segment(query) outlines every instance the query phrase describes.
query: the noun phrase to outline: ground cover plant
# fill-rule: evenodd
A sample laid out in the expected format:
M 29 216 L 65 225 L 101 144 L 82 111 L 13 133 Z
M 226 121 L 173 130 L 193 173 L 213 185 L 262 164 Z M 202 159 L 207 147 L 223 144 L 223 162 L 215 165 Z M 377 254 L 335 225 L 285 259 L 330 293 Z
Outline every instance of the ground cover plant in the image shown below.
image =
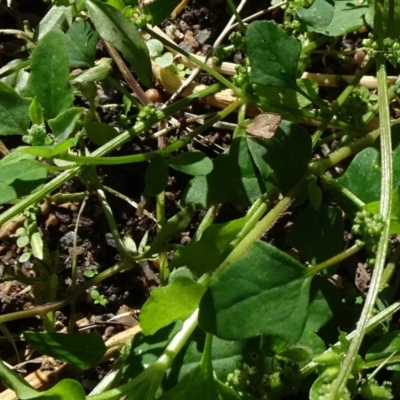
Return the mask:
M 115 0 L 53 0 L 35 5 L 42 7 L 36 24 L 24 22 L 25 2 L 2 2 L 0 18 L 12 22 L 0 31 L 14 47 L 5 53 L 0 70 L 0 133 L 1 137 L 0 184 L 0 237 L 2 308 L 0 327 L 3 334 L 0 373 L 4 387 L 3 398 L 35 399 L 258 399 L 304 398 L 317 399 L 388 399 L 400 397 L 398 303 L 400 211 L 400 132 L 396 122 L 399 111 L 397 69 L 400 58 L 400 5 L 394 0 L 297 0 L 282 2 L 203 2 Z M 58 380 L 44 384 L 25 381 L 20 374 L 37 369 L 29 361 L 33 354 L 57 370 Z M 140 324 L 126 330 L 115 310 L 129 301 L 131 306 L 122 316 L 131 316 L 134 303 Z M 103 362 L 106 366 L 94 385 L 87 385 L 88 375 Z M 105 318 L 78 323 L 88 310 Z M 122 331 L 108 338 L 105 331 L 116 323 Z M 212 45 L 202 35 L 215 32 Z M 203 55 L 195 54 L 189 42 L 203 50 Z

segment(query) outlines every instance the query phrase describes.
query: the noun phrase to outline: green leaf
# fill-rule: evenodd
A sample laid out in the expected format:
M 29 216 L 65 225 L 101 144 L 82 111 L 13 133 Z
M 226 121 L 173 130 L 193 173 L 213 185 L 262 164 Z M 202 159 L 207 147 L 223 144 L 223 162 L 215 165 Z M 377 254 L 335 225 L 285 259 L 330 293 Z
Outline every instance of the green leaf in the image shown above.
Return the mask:
M 171 15 L 172 12 L 175 8 L 181 1 L 179 0 L 156 0 L 145 7 L 145 11 L 153 18 L 151 22 L 153 26 L 158 25 Z
M 325 33 L 325 28 L 329 25 L 333 18 L 335 5 L 333 0 L 314 0 L 310 6 L 306 8 L 300 7 L 297 12 L 299 19 L 305 24 L 306 24 L 310 31 Z
M 43 108 L 44 116 L 49 119 L 57 117 L 58 114 L 72 106 L 74 98 L 71 87 L 69 83 L 69 71 L 65 35 L 60 31 L 50 31 L 40 40 L 31 57 L 31 71 L 29 79 L 29 86 Z
M 289 343 L 294 343 L 301 337 L 307 317 L 311 277 L 307 277 L 307 270 L 299 263 L 281 251 L 266 243 L 257 240 L 246 254 L 227 268 L 208 288 L 200 303 L 199 326 L 206 331 L 226 340 L 238 340 L 262 335 L 275 336 L 281 338 Z
M 223 260 L 227 248 L 229 244 L 237 235 L 243 227 L 246 221 L 246 217 L 225 223 L 217 224 L 213 224 L 205 230 L 200 240 L 196 242 L 191 242 L 177 251 L 174 259 L 170 266 L 171 269 L 182 266 L 186 266 L 198 277 L 205 273 L 213 271 Z
M 181 276 L 174 279 L 166 286 L 162 286 L 152 290 L 150 293 L 150 297 L 143 306 L 140 316 L 140 325 L 145 335 L 152 335 L 161 328 L 177 320 L 183 320 L 189 317 L 198 306 L 200 300 L 206 289 L 205 285 L 200 284 L 189 278 Z
M 159 400 L 185 400 L 189 399 L 196 400 L 218 400 L 217 388 L 213 379 L 208 377 L 204 370 L 199 365 L 188 373 L 180 380 L 176 386 L 161 396 Z
M 373 146 L 367 148 L 356 154 L 351 163 L 348 167 L 345 172 L 337 181 L 352 192 L 361 200 L 365 203 L 369 203 L 380 199 L 381 177 L 379 143 L 379 139 Z M 393 156 L 393 188 L 400 186 L 400 125 L 394 125 L 391 129 L 392 136 Z
M 0 358 L 0 375 L 2 379 L 7 383 L 7 386 L 11 387 L 16 393 L 19 399 L 24 400 L 32 399 L 36 397 L 39 397 L 40 393 L 34 389 L 16 372 L 6 367 Z
M 251 138 L 247 138 L 247 144 L 252 157 L 259 171 L 264 182 L 276 185 L 284 193 L 291 189 L 292 187 L 306 171 L 309 162 L 311 158 L 311 139 L 309 133 L 301 126 L 288 121 L 281 121 L 281 122 L 275 134 L 271 139 L 267 140 Z
M 4 83 L 0 81 L 0 135 L 6 135 L 25 134 L 30 124 L 29 111 L 31 100 L 22 97 L 13 89 Z
M 111 126 L 107 124 L 95 121 L 90 121 L 85 123 L 85 129 L 86 133 L 91 140 L 97 145 L 101 146 L 108 142 L 116 137 L 120 133 L 116 129 Z
M 361 2 L 358 0 L 335 0 L 334 14 L 330 23 L 325 29 L 323 33 L 329 36 L 341 36 L 347 33 L 353 32 L 365 25 L 364 18 L 368 10 L 368 1 Z
M 175 157 L 171 158 L 167 160 L 167 164 L 172 168 L 178 171 L 191 175 L 195 176 L 206 175 L 210 173 L 213 168 L 213 164 L 210 158 L 200 151 L 195 150 L 193 151 L 185 152 Z
M 295 248 L 304 256 L 306 260 L 315 265 L 328 259 L 341 252 L 343 248 L 343 235 L 344 233 L 341 212 L 336 208 L 323 205 L 317 210 L 310 205 L 306 209 L 297 219 L 287 237 L 287 243 Z
M 83 370 L 88 368 L 100 361 L 106 351 L 106 348 L 99 332 L 93 332 L 86 334 L 68 334 L 49 332 L 50 333 L 38 332 L 24 332 L 24 336 L 29 345 L 39 352 L 46 355 L 56 358 L 73 365 Z
M 398 40 L 400 35 L 400 3 L 395 0 L 387 0 L 383 1 L 377 1 L 375 5 L 374 28 L 374 33 L 382 40 L 386 38 L 390 38 Z
M 46 400 L 85 400 L 86 398 L 85 393 L 83 388 L 78 381 L 71 379 L 63 379 L 50 389 L 44 392 L 40 392 L 38 398 Z
M 77 123 L 83 112 L 85 108 L 79 107 L 72 107 L 62 112 L 55 118 L 48 121 L 48 123 L 52 130 L 54 136 L 57 141 L 60 142 L 68 138 L 74 131 L 76 127 Z
M 394 352 L 398 353 L 400 348 L 400 330 L 396 330 L 382 336 L 378 341 L 373 344 L 367 352 L 365 358 L 367 362 L 381 359 L 385 359 L 392 355 L 393 351 Z
M 215 378 L 215 382 L 217 386 L 218 393 L 220 397 L 221 400 L 240 400 L 242 399 L 236 391 L 232 388 L 224 384 L 220 381 L 216 379 Z
M 251 81 L 256 84 L 270 87 L 287 88 L 296 89 L 297 65 L 301 51 L 301 43 L 295 37 L 288 34 L 275 23 L 268 21 L 257 21 L 250 24 L 246 30 L 247 46 L 251 69 Z
M 400 186 L 393 191 L 391 196 L 392 198 L 392 205 L 390 217 L 390 234 L 400 234 Z M 380 201 L 376 201 L 365 205 L 364 209 L 374 214 L 380 214 Z
M 206 207 L 215 203 L 228 203 L 236 205 L 249 205 L 264 192 L 264 188 L 261 188 L 252 159 L 247 147 L 245 138 L 240 137 L 233 139 L 229 150 L 215 158 L 213 171 L 205 177 L 197 177 L 191 181 L 186 190 L 181 201 L 183 205 L 190 204 L 194 204 L 201 207 Z
M 166 187 L 168 183 L 168 166 L 164 157 L 162 156 L 157 156 L 151 160 L 149 167 L 147 169 L 145 177 L 146 191 L 149 196 L 154 196 L 162 192 Z
M 164 49 L 163 45 L 159 40 L 155 39 L 151 39 L 146 42 L 147 49 L 148 47 L 150 57 L 156 57 L 161 55 Z
M 21 158 L 14 158 L 7 162 L 7 157 L 0 162 L 0 185 L 1 189 L 0 194 L 0 204 L 3 204 L 11 200 L 27 195 L 31 193 L 45 183 L 47 176 L 47 171 L 46 166 L 32 159 L 28 159 L 21 156 Z
M 255 89 L 256 94 L 266 98 L 269 101 L 280 104 L 290 108 L 304 108 L 308 106 L 312 102 L 307 98 L 305 97 L 296 90 L 292 89 L 286 89 L 269 87 L 257 85 Z M 314 81 L 305 77 L 304 79 L 297 79 L 296 82 L 298 87 L 304 92 L 309 95 L 309 97 L 313 99 L 318 96 L 318 84 Z M 270 111 L 267 108 L 266 111 Z
M 112 70 L 112 60 L 109 58 L 101 58 L 96 64 L 95 66 L 88 69 L 76 76 L 71 80 L 71 85 L 75 86 L 81 85 L 90 82 L 100 81 L 106 79 Z
M 65 25 L 70 25 L 72 22 L 72 7 L 70 6 L 67 7 L 63 6 L 52 6 L 48 12 L 42 19 L 39 24 L 36 28 L 34 34 L 33 41 L 36 42 L 42 39 L 45 35 L 51 31 L 58 31 Z
M 86 5 L 91 19 L 97 30 L 103 39 L 112 43 L 124 56 L 132 66 L 140 79 L 145 85 L 150 87 L 152 83 L 151 76 L 151 64 L 147 48 L 134 25 L 119 11 L 109 6 L 98 1 L 87 0 Z
M 315 276 L 311 284 L 310 295 L 310 301 L 305 331 L 310 332 L 316 332 L 330 321 L 335 315 L 339 315 L 342 311 L 342 303 L 340 291 L 329 281 L 325 278 L 319 276 Z
M 43 113 L 42 107 L 41 107 L 36 98 L 34 98 L 30 105 L 29 110 L 29 112 L 30 118 L 33 124 L 41 125 L 44 124 Z
M 90 67 L 94 65 L 95 53 L 98 40 L 98 33 L 92 29 L 89 23 L 82 19 L 76 19 L 69 28 L 66 34 L 66 41 L 69 64 L 70 68 Z
M 244 341 L 227 341 L 214 337 L 212 343 L 212 361 L 213 369 L 217 377 L 222 381 L 226 381 L 228 374 L 237 368 L 240 364 L 244 362 L 251 367 L 256 367 L 261 376 L 267 372 L 271 365 L 271 360 L 264 356 L 260 350 L 260 339 L 256 338 Z M 137 334 L 132 341 L 130 352 L 125 362 L 123 369 L 123 376 L 125 380 L 130 380 L 144 370 L 149 365 L 153 364 L 160 355 L 167 344 L 172 338 L 182 327 L 182 323 L 178 322 L 160 330 L 155 334 L 150 336 L 146 336 L 142 333 Z M 205 340 L 205 334 L 199 327 L 192 335 L 190 340 L 185 344 L 178 357 L 174 360 L 171 367 L 167 372 L 161 388 L 158 393 L 161 393 L 174 387 L 182 377 L 198 365 L 201 359 Z
M 78 136 L 74 138 L 68 139 L 56 144 L 52 145 L 36 146 L 26 147 L 19 150 L 21 153 L 28 154 L 32 154 L 38 157 L 51 158 L 55 156 L 64 152 L 70 148 L 76 146 L 78 140 Z
M 167 52 L 160 56 L 155 58 L 155 60 L 154 60 L 157 65 L 162 68 L 166 68 L 173 64 L 173 57 L 172 53 L 168 52 Z

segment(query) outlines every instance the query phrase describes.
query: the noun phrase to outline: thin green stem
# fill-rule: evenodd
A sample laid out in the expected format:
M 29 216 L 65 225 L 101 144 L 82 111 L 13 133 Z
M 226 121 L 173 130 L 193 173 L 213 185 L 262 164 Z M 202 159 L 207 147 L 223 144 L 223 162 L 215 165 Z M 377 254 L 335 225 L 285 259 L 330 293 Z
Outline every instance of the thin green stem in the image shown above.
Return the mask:
M 330 399 L 337 400 L 340 393 L 344 389 L 351 372 L 355 358 L 359 350 L 365 334 L 368 321 L 371 317 L 379 290 L 386 259 L 390 227 L 391 195 L 393 184 L 391 131 L 388 98 L 388 93 L 386 79 L 386 69 L 384 56 L 379 54 L 376 58 L 379 100 L 379 108 L 381 139 L 381 167 L 382 175 L 381 182 L 380 213 L 385 223 L 384 228 L 379 241 L 374 269 L 369 290 L 357 327 L 355 336 L 351 343 L 348 351 L 337 378 L 333 383 Z
M 307 276 L 312 276 L 318 273 L 319 272 L 324 270 L 335 265 L 336 265 L 346 259 L 355 254 L 364 247 L 364 244 L 356 244 L 351 247 L 329 259 L 321 263 L 311 267 L 307 269 Z
M 245 33 L 246 31 L 246 27 L 243 22 L 243 21 L 236 8 L 232 1 L 233 0 L 227 0 L 228 5 L 231 11 L 234 15 L 239 25 L 242 32 Z
M 219 205 L 212 205 L 207 211 L 205 215 L 201 221 L 192 239 L 193 242 L 199 241 L 201 237 L 205 230 L 206 229 L 213 223 L 218 214 L 219 210 L 220 210 L 222 205 L 218 204 Z
M 389 261 L 383 272 L 382 279 L 380 285 L 380 290 L 383 290 L 390 281 L 394 274 L 395 273 L 397 264 L 400 258 L 400 243 L 398 243 L 396 248 Z
M 97 157 L 93 156 L 93 152 L 91 156 L 76 156 L 68 154 L 56 157 L 66 160 L 88 165 L 116 165 L 139 162 L 150 160 L 159 155 L 165 156 L 181 148 L 189 143 L 198 135 L 204 132 L 214 124 L 227 116 L 244 102 L 240 99 L 230 104 L 202 125 L 192 131 L 191 133 L 169 145 L 161 149 L 146 153 L 137 154 L 135 155 L 111 157 Z

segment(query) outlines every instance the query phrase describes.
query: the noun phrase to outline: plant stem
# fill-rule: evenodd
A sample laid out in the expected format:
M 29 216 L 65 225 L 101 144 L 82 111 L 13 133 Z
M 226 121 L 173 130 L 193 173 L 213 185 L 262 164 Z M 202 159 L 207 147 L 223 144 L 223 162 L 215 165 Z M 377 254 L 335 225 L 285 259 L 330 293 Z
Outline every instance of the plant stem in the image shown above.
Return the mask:
M 247 32 L 246 31 L 246 27 L 243 22 L 242 19 L 237 11 L 237 10 L 232 1 L 233 0 L 227 0 L 228 5 L 230 9 L 236 18 L 237 21 L 243 33 Z
M 392 154 L 391 131 L 387 88 L 385 59 L 383 55 L 378 54 L 376 58 L 379 99 L 379 108 L 381 139 L 381 167 L 382 175 L 381 182 L 380 213 L 385 223 L 384 228 L 379 241 L 376 260 L 369 290 L 357 327 L 355 336 L 350 345 L 349 349 L 337 378 L 333 383 L 330 399 L 336 400 L 346 384 L 351 372 L 355 358 L 359 350 L 366 331 L 368 321 L 371 317 L 379 290 L 386 259 L 388 244 L 390 223 L 391 201 L 391 195 L 393 184 L 392 159 Z
M 58 156 L 57 158 L 61 158 L 65 160 L 88 165 L 116 165 L 139 162 L 150 160 L 159 155 L 165 156 L 173 152 L 186 145 L 198 135 L 205 131 L 214 124 L 227 116 L 244 102 L 240 99 L 230 104 L 202 125 L 195 129 L 190 134 L 161 149 L 150 152 L 127 156 L 105 157 L 98 157 L 92 156 L 94 153 L 90 156 L 76 156 L 67 154 L 62 156 Z
M 312 276 L 316 274 L 321 271 L 333 266 L 355 254 L 361 249 L 364 247 L 364 244 L 356 244 L 351 247 L 329 259 L 321 263 L 311 267 L 307 270 L 306 276 Z
M 80 172 L 82 167 L 79 166 L 64 172 L 37 191 L 26 197 L 0 215 L 0 225 L 7 221 L 30 206 L 35 204 L 47 195 L 72 178 Z M 155 121 L 150 121 L 145 123 L 139 123 L 132 128 L 122 133 L 115 138 L 111 140 L 91 154 L 92 157 L 104 156 L 122 145 L 133 137 L 138 135 L 146 130 L 151 128 Z M 159 121 L 190 105 L 192 100 L 201 98 L 214 93 L 221 89 L 221 84 L 214 84 L 173 104 L 157 113 L 157 120 Z

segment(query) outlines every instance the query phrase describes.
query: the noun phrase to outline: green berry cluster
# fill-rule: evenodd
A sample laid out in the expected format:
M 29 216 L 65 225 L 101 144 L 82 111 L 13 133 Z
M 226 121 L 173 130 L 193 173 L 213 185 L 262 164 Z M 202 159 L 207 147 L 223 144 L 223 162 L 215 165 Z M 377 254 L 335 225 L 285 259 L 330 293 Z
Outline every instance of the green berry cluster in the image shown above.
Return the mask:
M 237 31 L 233 32 L 229 35 L 229 39 L 233 45 L 236 50 L 240 52 L 245 53 L 247 49 L 246 46 L 246 38 L 239 32 L 235 32 Z
M 232 77 L 232 81 L 234 85 L 245 90 L 247 88 L 251 87 L 250 75 L 249 70 L 246 66 L 238 65 L 236 68 L 236 73 Z
M 223 61 L 229 57 L 231 53 L 231 47 L 227 46 L 220 45 L 213 49 L 213 55 L 212 60 L 213 64 L 217 65 L 217 66 L 221 65 Z
M 352 124 L 356 126 L 363 126 L 364 124 L 362 117 L 365 113 L 373 107 L 371 94 L 369 90 L 364 86 L 360 86 L 353 89 L 352 93 L 348 97 L 338 113 L 339 118 L 344 121 Z
M 138 113 L 137 118 L 137 123 L 142 122 L 144 123 L 151 120 L 155 118 L 157 114 L 157 111 L 154 104 L 149 104 L 145 106 L 144 106 L 142 110 Z
M 364 399 L 369 400 L 389 400 L 394 398 L 393 396 L 392 383 L 388 381 L 384 381 L 382 385 L 379 385 L 375 379 L 368 379 L 363 382 L 359 390 L 359 392 Z
M 137 15 L 133 18 L 131 20 L 138 28 L 142 28 L 146 27 L 147 24 L 151 22 L 152 18 L 151 16 L 147 14 L 142 13 L 138 15 Z
M 370 256 L 367 260 L 368 265 L 373 266 L 375 263 L 375 255 L 377 251 L 379 239 L 384 227 L 385 223 L 381 215 L 377 214 L 373 214 L 365 210 L 362 210 L 356 214 L 356 218 L 354 220 L 354 224 L 352 229 L 355 234 L 361 236 L 365 244 L 366 250 L 369 256 Z
M 366 40 L 365 38 L 362 43 L 365 49 L 365 50 L 369 57 L 374 57 L 378 53 L 383 53 L 386 59 L 394 66 L 400 63 L 400 43 L 399 39 L 386 38 L 382 40 L 382 44 L 383 48 L 380 48 L 379 44 L 372 34 L 369 34 L 369 36 Z
M 52 142 L 51 138 L 47 135 L 46 130 L 44 124 L 33 124 L 27 131 L 28 135 L 25 135 L 21 138 L 24 142 L 33 146 L 39 146 L 48 145 L 52 143 Z

